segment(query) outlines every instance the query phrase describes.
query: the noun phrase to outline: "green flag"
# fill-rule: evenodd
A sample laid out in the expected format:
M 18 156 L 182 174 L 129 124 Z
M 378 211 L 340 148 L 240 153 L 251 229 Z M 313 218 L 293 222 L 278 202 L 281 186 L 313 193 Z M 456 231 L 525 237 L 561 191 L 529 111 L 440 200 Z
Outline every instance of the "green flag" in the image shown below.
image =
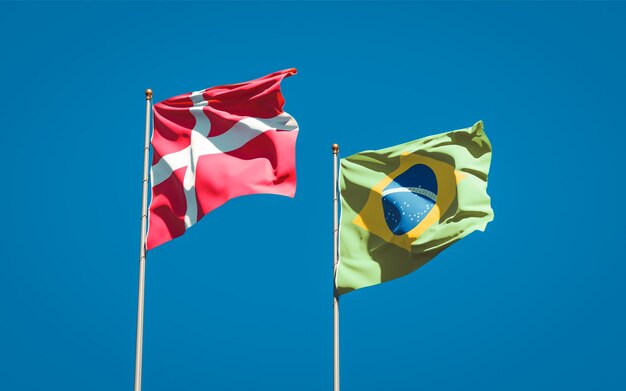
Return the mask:
M 336 277 L 336 285 L 339 294 L 391 280 L 416 270 L 453 243 L 477 229 L 483 231 L 493 217 L 489 196 L 486 192 L 488 174 L 491 158 L 491 145 L 483 130 L 483 122 L 479 121 L 471 127 L 431 136 L 399 145 L 375 151 L 366 151 L 341 159 L 340 184 L 341 205 L 339 262 Z

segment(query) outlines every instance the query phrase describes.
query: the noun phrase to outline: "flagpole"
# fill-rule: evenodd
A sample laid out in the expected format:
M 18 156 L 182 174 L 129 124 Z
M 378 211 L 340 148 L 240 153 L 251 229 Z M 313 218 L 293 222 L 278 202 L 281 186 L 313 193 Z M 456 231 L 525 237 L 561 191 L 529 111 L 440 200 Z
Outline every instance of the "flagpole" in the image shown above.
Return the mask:
M 333 296 L 334 318 L 334 391 L 340 391 L 339 362 L 339 296 L 336 281 L 338 262 L 338 191 L 337 174 L 339 144 L 332 144 L 333 158 L 333 172 L 334 176 L 333 183 L 334 194 L 333 203 L 334 222 L 333 237 L 334 242 L 333 263 L 333 280 L 334 292 Z
M 140 246 L 139 269 L 138 297 L 137 318 L 136 343 L 135 380 L 134 391 L 141 391 L 143 335 L 144 307 L 145 275 L 146 251 L 147 202 L 148 194 L 148 175 L 149 153 L 150 131 L 150 112 L 152 96 L 152 90 L 148 88 L 145 92 L 146 98 L 146 120 L 145 131 L 144 154 L 143 186 L 142 201 L 141 231 Z

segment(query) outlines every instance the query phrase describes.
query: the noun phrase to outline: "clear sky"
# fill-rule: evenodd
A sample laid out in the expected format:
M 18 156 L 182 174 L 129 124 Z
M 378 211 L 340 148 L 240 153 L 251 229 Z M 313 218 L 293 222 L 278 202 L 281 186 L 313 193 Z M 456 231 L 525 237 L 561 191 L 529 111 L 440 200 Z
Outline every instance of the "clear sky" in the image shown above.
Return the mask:
M 208 215 L 182 237 L 149 252 L 147 266 L 143 384 L 146 391 L 168 390 L 332 390 L 332 142 L 340 143 L 341 156 L 390 146 L 436 133 L 467 127 L 482 119 L 494 150 L 488 189 L 496 216 L 485 232 L 472 233 L 418 271 L 400 279 L 347 294 L 341 300 L 342 390 L 622 390 L 626 388 L 626 264 L 624 255 L 623 161 L 626 97 L 626 3 L 229 3 L 71 3 L 0 3 L 0 114 L 2 182 L 0 240 L 0 390 L 130 390 L 133 384 L 145 89 L 153 88 L 155 101 L 210 86 L 249 80 L 280 69 L 297 67 L 299 74 L 284 81 L 285 108 L 301 124 L 297 148 L 298 187 L 295 199 L 264 194 L 235 199 Z

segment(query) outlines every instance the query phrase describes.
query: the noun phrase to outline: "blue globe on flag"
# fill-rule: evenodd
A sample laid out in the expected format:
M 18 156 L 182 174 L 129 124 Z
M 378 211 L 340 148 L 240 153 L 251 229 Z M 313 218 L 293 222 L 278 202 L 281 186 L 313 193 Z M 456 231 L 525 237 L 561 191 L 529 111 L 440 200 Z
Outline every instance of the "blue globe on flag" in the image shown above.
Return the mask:
M 426 216 L 432 209 L 436 202 L 438 189 L 436 176 L 431 168 L 423 164 L 417 164 L 412 166 L 398 176 L 383 190 L 382 197 L 382 205 L 384 213 L 384 217 L 388 227 L 394 235 L 403 235 L 415 228 Z

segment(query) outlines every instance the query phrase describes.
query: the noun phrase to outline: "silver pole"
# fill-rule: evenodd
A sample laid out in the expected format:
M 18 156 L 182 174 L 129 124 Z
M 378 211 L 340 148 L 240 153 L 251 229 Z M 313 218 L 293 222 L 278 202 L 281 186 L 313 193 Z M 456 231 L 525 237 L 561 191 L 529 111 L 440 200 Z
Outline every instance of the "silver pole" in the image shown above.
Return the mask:
M 142 202 L 141 231 L 140 247 L 139 268 L 138 298 L 137 317 L 136 344 L 135 380 L 134 391 L 141 391 L 142 359 L 143 337 L 144 305 L 145 277 L 146 247 L 147 206 L 148 190 L 148 175 L 149 153 L 150 131 L 150 112 L 152 96 L 152 90 L 148 88 L 145 92 L 146 98 L 146 119 L 145 132 L 144 155 L 143 187 Z
M 338 144 L 332 144 L 333 158 L 333 171 L 334 177 L 333 181 L 334 197 L 333 201 L 334 217 L 334 227 L 333 234 L 334 244 L 333 261 L 334 277 L 333 281 L 334 291 L 333 303 L 334 309 L 334 391 L 340 391 L 339 360 L 339 296 L 336 284 L 336 279 L 338 263 L 338 189 L 337 176 L 338 154 L 339 148 Z

